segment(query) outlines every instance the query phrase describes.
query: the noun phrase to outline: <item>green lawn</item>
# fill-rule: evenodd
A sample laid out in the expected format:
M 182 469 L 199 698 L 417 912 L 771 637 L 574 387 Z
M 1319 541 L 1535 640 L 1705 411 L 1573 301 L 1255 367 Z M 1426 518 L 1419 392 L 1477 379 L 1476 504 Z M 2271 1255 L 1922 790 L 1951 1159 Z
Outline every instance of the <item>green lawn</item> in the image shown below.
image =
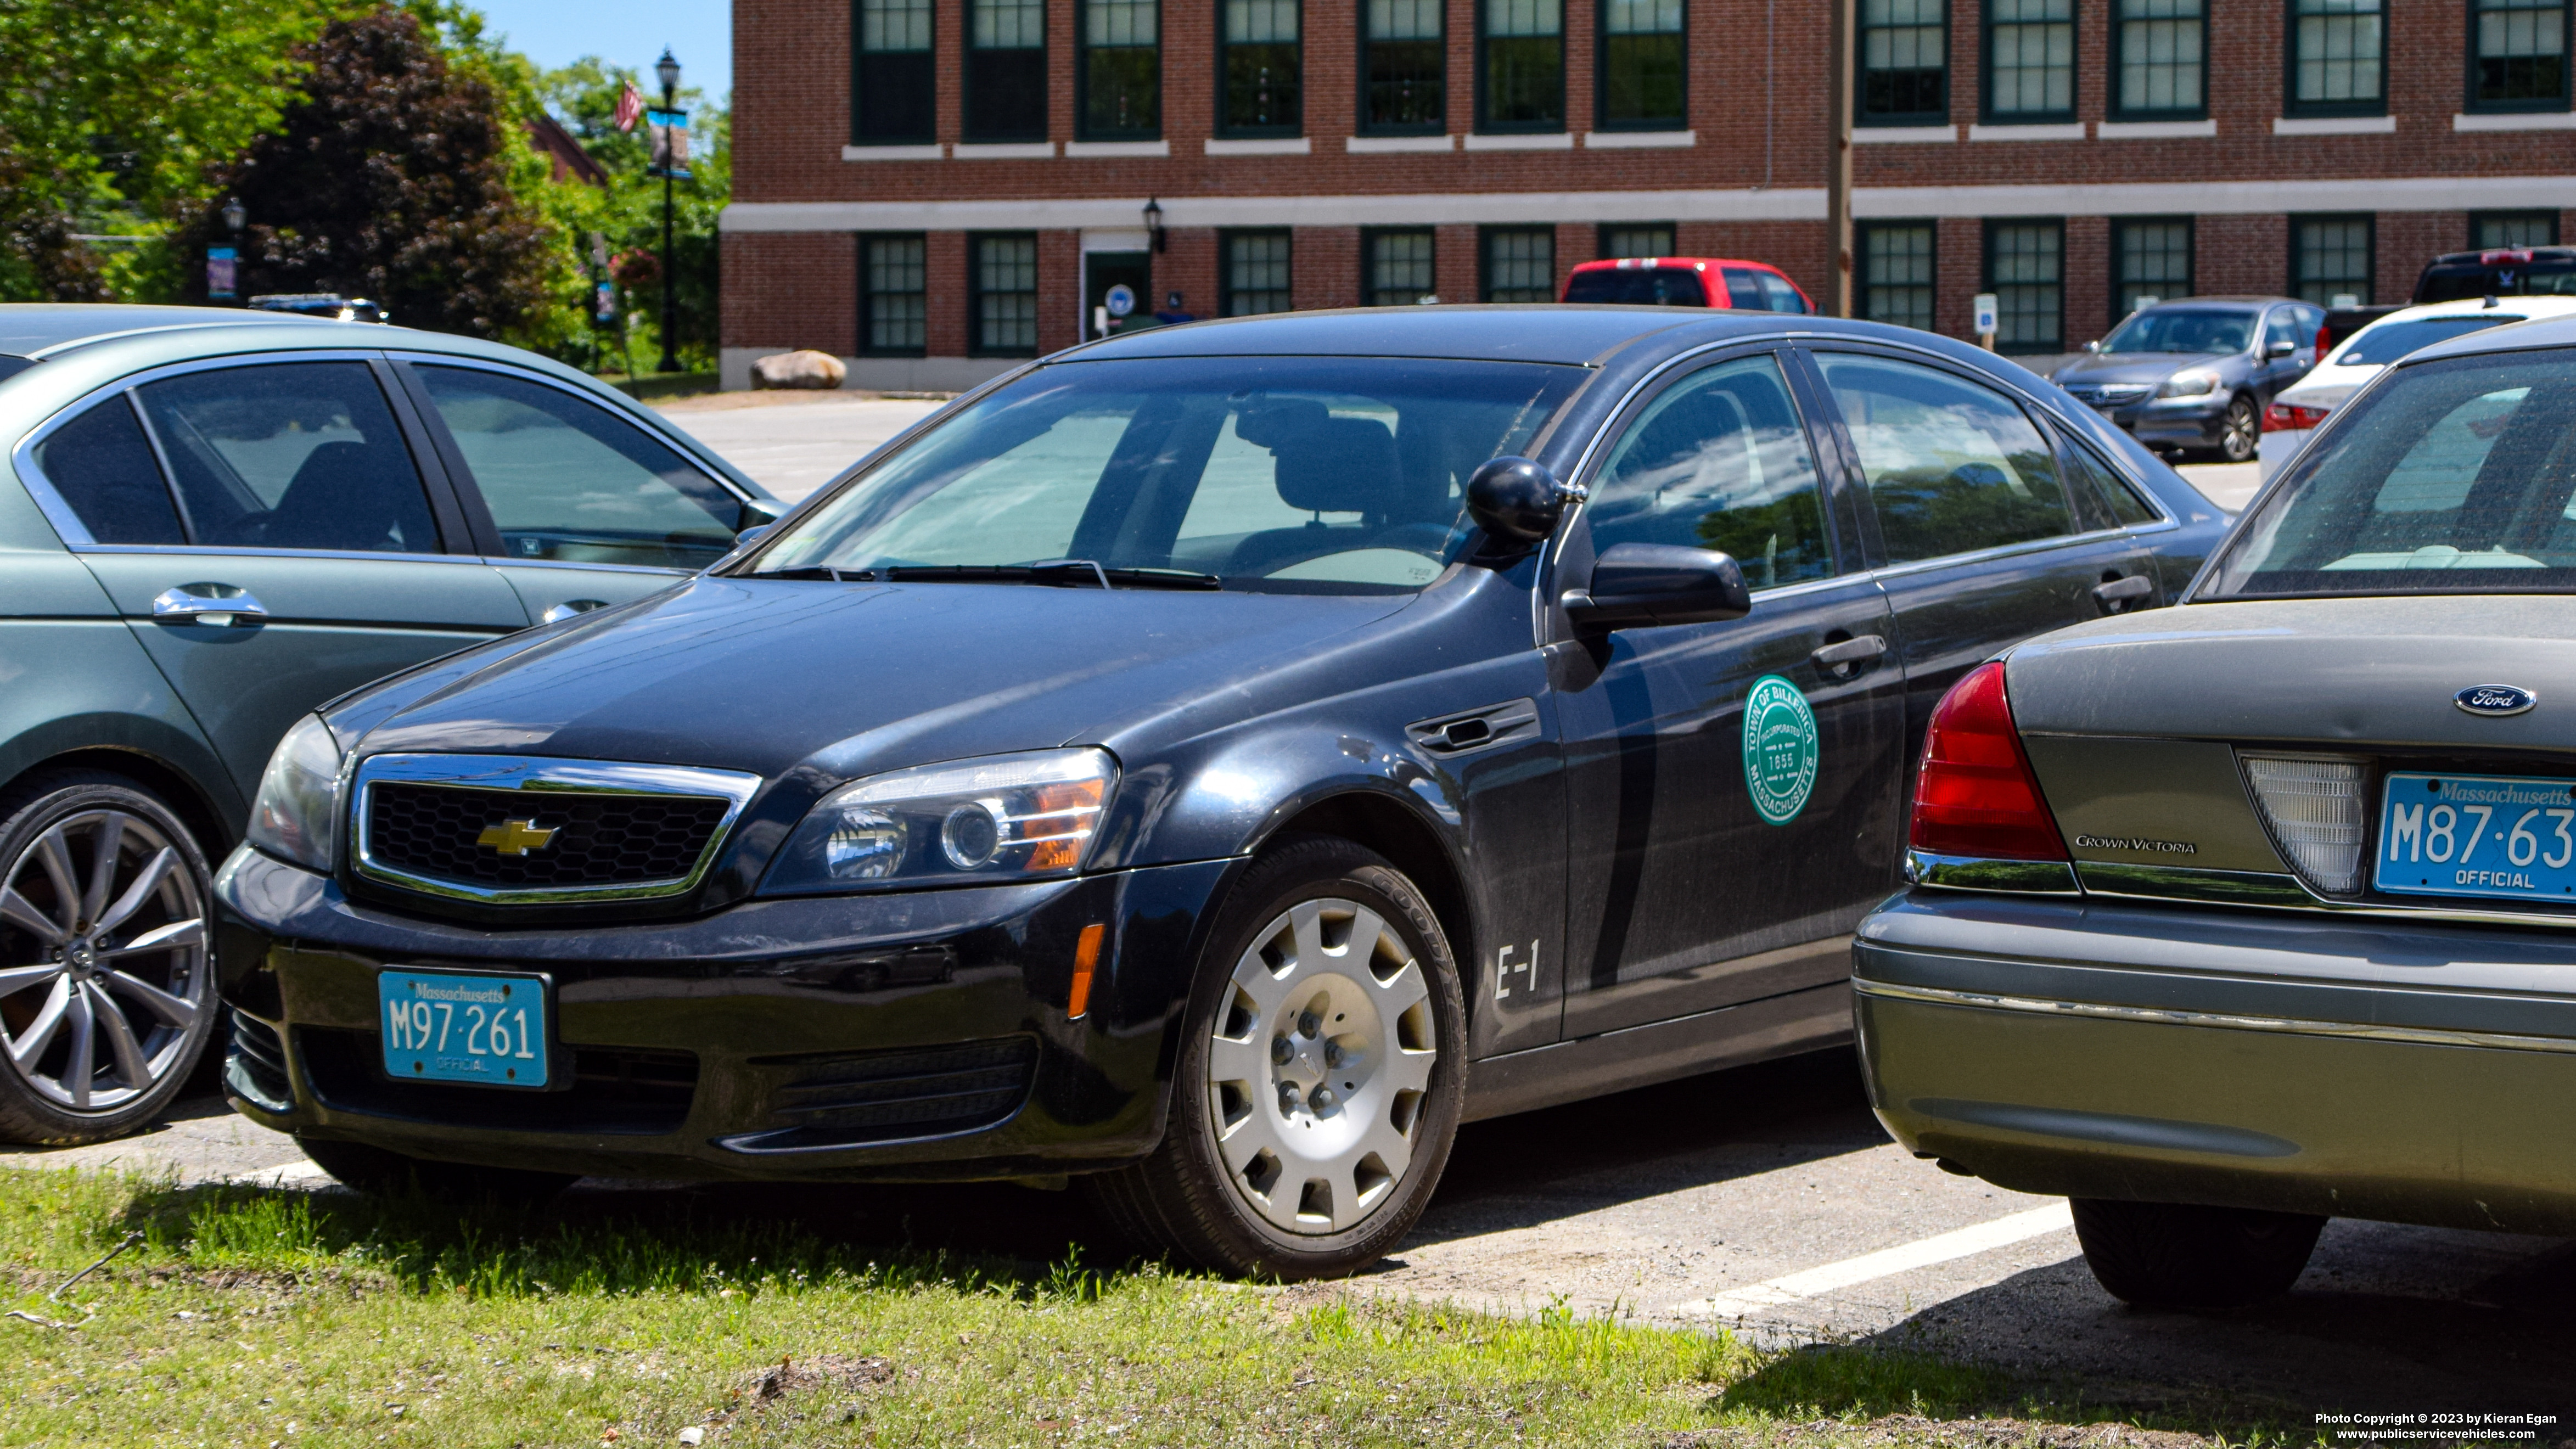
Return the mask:
M 1729 1339 L 1542 1313 L 1523 1320 L 1385 1303 L 1330 1287 L 1248 1288 L 1147 1268 L 1097 1273 L 1074 1258 L 1051 1267 L 858 1247 L 786 1225 L 628 1221 L 240 1188 L 191 1189 L 105 1174 L 0 1171 L 0 1252 L 6 1252 L 9 1306 L 74 1328 L 0 1319 L 0 1444 L 670 1445 L 691 1425 L 712 1445 L 1543 1445 L 1929 1441 L 1947 1436 L 1908 1416 L 2013 1409 L 2017 1389 L 1993 1374 L 1923 1358 L 1842 1351 L 1764 1357 Z M 45 1294 L 132 1232 L 144 1240 L 51 1304 Z

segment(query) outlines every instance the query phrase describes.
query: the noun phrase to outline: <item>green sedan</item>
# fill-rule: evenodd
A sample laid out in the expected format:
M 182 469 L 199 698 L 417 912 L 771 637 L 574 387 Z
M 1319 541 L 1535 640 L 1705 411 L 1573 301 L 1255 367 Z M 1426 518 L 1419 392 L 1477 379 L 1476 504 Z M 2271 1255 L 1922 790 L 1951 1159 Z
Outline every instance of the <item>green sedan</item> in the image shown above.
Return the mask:
M 103 1139 L 148 1123 L 181 1090 L 215 1028 L 207 866 L 238 842 L 264 766 L 284 730 L 324 700 L 393 671 L 499 635 L 655 593 L 731 551 L 738 531 L 774 520 L 782 506 L 683 433 L 586 376 L 510 347 L 407 330 L 221 309 L 84 306 L 0 306 L 0 437 L 16 481 L 0 484 L 0 1102 L 0 1140 L 65 1143 Z

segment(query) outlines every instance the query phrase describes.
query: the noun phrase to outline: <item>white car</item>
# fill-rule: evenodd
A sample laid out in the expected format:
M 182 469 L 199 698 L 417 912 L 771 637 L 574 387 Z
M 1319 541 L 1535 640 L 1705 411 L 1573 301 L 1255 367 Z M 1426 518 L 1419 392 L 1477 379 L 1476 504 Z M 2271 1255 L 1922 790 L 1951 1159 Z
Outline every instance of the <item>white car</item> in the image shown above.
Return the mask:
M 2369 323 L 2346 338 L 2330 358 L 2324 358 L 2307 376 L 2277 394 L 2264 415 L 2257 456 L 2260 480 L 2267 482 L 2293 458 L 2331 412 L 2392 363 L 2421 348 L 2468 332 L 2539 318 L 2576 314 L 2576 296 L 2534 296 L 2473 298 L 2404 308 Z

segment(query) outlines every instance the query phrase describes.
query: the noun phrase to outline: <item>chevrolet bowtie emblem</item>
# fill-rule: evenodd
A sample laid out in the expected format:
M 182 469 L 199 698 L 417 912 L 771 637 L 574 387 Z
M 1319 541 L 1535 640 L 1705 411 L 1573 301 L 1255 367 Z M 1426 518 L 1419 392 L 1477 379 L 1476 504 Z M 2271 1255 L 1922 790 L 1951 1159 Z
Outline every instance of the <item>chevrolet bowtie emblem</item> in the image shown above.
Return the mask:
M 558 828 L 538 828 L 533 819 L 511 819 L 485 828 L 477 837 L 477 844 L 491 848 L 500 855 L 522 857 L 547 847 L 559 832 Z

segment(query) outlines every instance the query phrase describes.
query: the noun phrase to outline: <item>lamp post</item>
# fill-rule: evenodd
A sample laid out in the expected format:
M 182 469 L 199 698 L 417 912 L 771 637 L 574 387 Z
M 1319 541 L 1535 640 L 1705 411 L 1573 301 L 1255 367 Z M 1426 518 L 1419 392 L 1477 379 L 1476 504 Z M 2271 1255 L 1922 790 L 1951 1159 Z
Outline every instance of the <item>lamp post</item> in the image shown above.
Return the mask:
M 658 369 L 667 374 L 679 370 L 675 346 L 675 325 L 676 321 L 673 225 L 673 156 L 666 155 L 663 170 L 664 190 L 662 264 L 661 355 Z M 654 68 L 662 86 L 665 112 L 676 111 L 676 91 L 681 75 L 681 67 L 667 46 Z
M 1151 197 L 1142 210 L 1151 250 L 1156 253 L 1165 251 L 1165 230 L 1163 224 L 1163 211 L 1157 199 Z

